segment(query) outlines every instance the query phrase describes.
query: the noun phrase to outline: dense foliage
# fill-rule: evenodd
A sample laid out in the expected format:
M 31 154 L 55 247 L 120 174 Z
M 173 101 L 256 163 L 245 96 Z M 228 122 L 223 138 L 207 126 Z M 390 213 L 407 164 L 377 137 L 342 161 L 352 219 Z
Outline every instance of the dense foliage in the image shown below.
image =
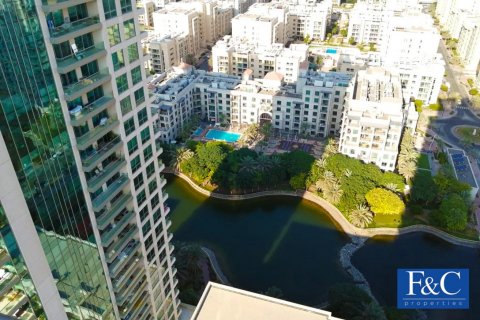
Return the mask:
M 381 188 L 375 188 L 366 193 L 365 197 L 372 211 L 376 214 L 402 214 L 405 210 L 405 206 L 402 200 L 394 192 Z
M 454 193 L 443 199 L 438 210 L 434 211 L 432 214 L 432 219 L 440 226 L 448 229 L 454 231 L 461 231 L 465 229 L 467 224 L 468 212 L 468 208 L 465 203 L 464 199 L 459 195 Z

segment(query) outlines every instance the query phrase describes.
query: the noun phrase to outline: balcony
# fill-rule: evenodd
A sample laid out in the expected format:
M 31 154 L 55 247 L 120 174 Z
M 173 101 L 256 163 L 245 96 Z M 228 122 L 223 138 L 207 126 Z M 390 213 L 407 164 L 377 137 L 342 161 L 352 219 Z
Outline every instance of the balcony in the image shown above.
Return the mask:
M 90 130 L 83 135 L 77 138 L 77 146 L 79 150 L 85 150 L 91 145 L 111 131 L 118 126 L 119 122 L 116 118 L 108 118 L 102 123 L 98 125 L 94 128 Z
M 132 219 L 134 216 L 133 212 L 127 212 L 121 219 L 119 222 L 112 224 L 112 228 L 109 230 L 101 234 L 101 238 L 103 247 L 109 247 L 113 240 L 128 224 Z
M 57 69 L 58 73 L 65 74 L 71 71 L 95 60 L 102 57 L 106 56 L 106 51 L 103 42 L 97 44 L 94 46 L 85 49 L 62 59 L 57 59 Z
M 139 281 L 142 277 L 146 277 L 143 271 L 141 271 L 136 274 L 133 279 L 129 280 L 122 289 L 120 293 L 116 295 L 117 304 L 122 305 L 126 302 L 126 301 L 132 294 L 131 295 L 132 290 L 135 286 L 137 284 L 141 281 Z M 146 279 L 143 280 L 146 281 Z
M 165 202 L 168 198 L 168 193 L 167 192 L 163 192 L 162 195 L 162 202 Z
M 117 173 L 125 166 L 126 162 L 123 160 L 115 160 L 99 171 L 97 175 L 89 179 L 87 183 L 89 192 L 94 192 L 97 190 Z
M 101 29 L 101 24 L 98 16 L 92 16 L 94 17 L 89 17 L 69 23 L 64 23 L 63 25 L 55 27 L 52 29 L 50 29 L 50 42 L 53 44 L 58 44 L 91 32 Z
M 116 151 L 123 143 L 120 137 L 115 137 L 114 139 L 101 146 L 96 150 L 94 150 L 82 159 L 82 165 L 85 172 L 91 172 L 99 163 L 103 161 Z
M 123 253 L 122 256 L 118 257 L 109 267 L 109 272 L 112 277 L 117 277 L 118 273 L 127 263 L 128 261 L 128 264 L 132 263 L 132 260 L 136 260 L 135 261 L 140 259 L 135 253 L 137 252 L 140 247 L 140 243 L 136 242 L 128 251 Z
M 170 207 L 166 206 L 164 206 L 164 216 L 165 216 L 169 215 L 167 214 L 170 213 Z
M 129 265 L 126 269 L 122 270 L 122 275 L 118 277 L 114 280 L 113 287 L 115 292 L 119 292 L 125 284 L 128 279 L 135 273 L 139 272 L 143 269 L 142 265 L 140 268 L 136 268 L 138 265 L 138 263 L 134 263 Z
M 68 101 L 72 101 L 101 85 L 111 80 L 111 76 L 107 70 L 102 70 L 90 76 L 84 78 L 75 83 L 64 88 L 65 99 Z
M 128 242 L 132 240 L 137 233 L 137 228 L 133 226 L 129 229 L 116 241 L 106 250 L 107 262 L 110 263 L 117 257 L 117 255 L 121 253 L 122 249 L 126 246 Z
M 145 297 L 148 295 L 145 289 L 147 282 L 148 281 L 143 281 L 138 285 L 136 286 L 135 291 L 131 298 L 127 303 L 124 303 L 128 306 L 125 308 L 130 310 L 134 309 L 137 310 L 137 311 L 143 307 L 141 306 L 146 304 L 146 301 L 144 301 Z M 137 319 L 133 317 L 132 317 L 132 319 Z
M 45 13 L 48 13 L 63 9 L 92 1 L 94 0 L 43 0 L 42 3 L 42 8 Z
M 119 193 L 129 182 L 128 176 L 122 174 L 117 180 L 110 184 L 111 185 L 99 195 L 92 201 L 93 210 L 98 213 L 106 204 L 109 201 Z
M 81 126 L 85 124 L 85 122 L 102 111 L 114 105 L 115 101 L 113 97 L 104 96 L 85 106 L 79 106 L 70 112 L 71 118 L 71 122 L 70 120 L 72 126 Z M 78 111 L 76 110 L 81 109 Z
M 129 194 L 125 194 L 115 201 L 112 205 L 110 209 L 106 209 L 104 213 L 98 218 L 97 219 L 97 226 L 100 230 L 104 230 L 112 220 L 120 214 L 126 207 L 128 203 L 132 200 L 132 196 Z

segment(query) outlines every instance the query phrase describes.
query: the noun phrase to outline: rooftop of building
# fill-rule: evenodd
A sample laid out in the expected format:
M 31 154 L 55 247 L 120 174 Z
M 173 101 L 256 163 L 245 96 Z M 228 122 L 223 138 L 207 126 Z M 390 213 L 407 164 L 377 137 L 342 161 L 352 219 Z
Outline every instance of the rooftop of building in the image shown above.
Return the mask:
M 352 79 L 352 75 L 347 73 L 341 72 L 319 72 L 310 70 L 300 77 L 306 79 L 306 85 L 317 86 L 342 86 L 347 87 Z
M 295 58 L 301 58 L 306 57 L 308 50 L 308 45 L 304 44 L 291 44 L 289 48 L 287 48 L 281 43 L 276 43 L 265 45 L 258 45 L 251 42 L 247 39 L 237 39 L 230 36 L 225 36 L 223 39 L 218 41 L 213 48 L 213 50 L 226 50 L 224 51 L 232 50 L 239 54 L 255 54 L 274 57 Z
M 276 20 L 277 20 L 277 18 L 273 16 L 269 16 L 260 14 L 258 14 L 247 12 L 248 13 L 240 14 L 238 15 L 233 18 L 232 19 L 232 23 L 236 20 L 246 20 L 253 21 L 268 22 L 272 22 Z
M 383 103 L 386 102 L 394 102 L 403 103 L 402 94 L 399 76 L 383 68 L 377 67 L 369 67 L 368 69 L 359 71 L 357 75 L 356 83 L 353 98 L 354 100 L 358 100 Z
M 330 312 L 325 311 L 258 294 L 210 282 L 207 286 L 199 302 L 191 320 L 209 320 L 213 319 L 220 320 L 289 320 L 293 319 L 312 320 L 341 320 L 332 316 Z

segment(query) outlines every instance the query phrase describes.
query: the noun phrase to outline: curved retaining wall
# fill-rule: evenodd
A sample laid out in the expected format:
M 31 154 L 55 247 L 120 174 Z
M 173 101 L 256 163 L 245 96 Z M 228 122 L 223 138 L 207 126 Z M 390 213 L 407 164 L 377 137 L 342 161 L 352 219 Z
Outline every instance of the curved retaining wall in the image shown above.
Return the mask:
M 453 244 L 474 248 L 480 248 L 480 242 L 456 237 L 434 227 L 425 225 L 415 225 L 399 228 L 371 228 L 365 229 L 356 227 L 350 223 L 338 209 L 327 201 L 308 191 L 265 191 L 241 195 L 227 195 L 208 191 L 199 186 L 183 173 L 174 171 L 170 169 L 165 169 L 164 172 L 173 174 L 185 180 L 190 186 L 203 195 L 219 199 L 236 201 L 269 196 L 289 196 L 300 197 L 321 206 L 350 237 L 371 237 L 380 235 L 393 236 L 415 232 L 423 232 L 432 234 L 444 240 Z

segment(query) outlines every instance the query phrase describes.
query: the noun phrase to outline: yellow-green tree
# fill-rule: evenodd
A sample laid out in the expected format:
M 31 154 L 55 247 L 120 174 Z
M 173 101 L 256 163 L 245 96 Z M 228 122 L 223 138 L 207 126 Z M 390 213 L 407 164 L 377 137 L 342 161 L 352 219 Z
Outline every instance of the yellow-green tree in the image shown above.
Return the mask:
M 365 197 L 370 207 L 372 212 L 376 214 L 402 214 L 405 210 L 405 205 L 401 198 L 393 192 L 382 188 L 375 188 L 366 193 Z

